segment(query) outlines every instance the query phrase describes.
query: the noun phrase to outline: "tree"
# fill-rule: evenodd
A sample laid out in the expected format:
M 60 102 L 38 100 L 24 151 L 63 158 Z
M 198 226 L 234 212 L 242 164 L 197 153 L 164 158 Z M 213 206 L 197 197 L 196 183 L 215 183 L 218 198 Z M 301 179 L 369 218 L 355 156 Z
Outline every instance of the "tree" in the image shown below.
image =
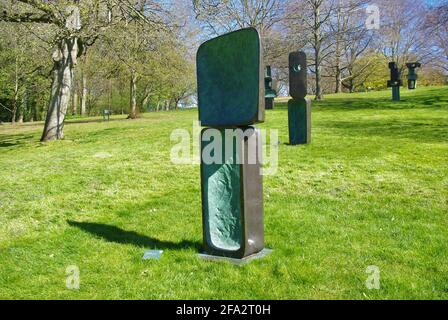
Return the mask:
M 177 62 L 171 66 L 174 66 L 170 75 L 170 79 L 169 83 L 171 83 L 170 92 L 170 101 L 176 110 L 180 102 L 188 98 L 194 94 L 196 90 L 195 79 L 194 64 L 181 56 L 182 55 L 173 56 L 172 60 Z M 185 69 L 182 71 L 180 70 Z
M 22 26 L 18 25 L 11 25 L 0 22 L 2 26 L 3 31 L 0 37 L 3 47 L 0 51 L 0 65 L 3 67 L 1 72 L 5 75 L 5 79 L 0 84 L 1 91 L 11 92 L 11 105 L 9 110 L 12 123 L 23 121 L 27 106 L 27 98 L 29 89 L 38 74 L 43 72 L 46 60 L 43 56 L 43 51 L 37 44 L 37 39 Z
M 283 18 L 283 5 L 282 1 L 276 0 L 230 0 L 226 1 L 206 0 L 193 0 L 194 10 L 196 14 L 196 18 L 205 26 L 210 33 L 215 35 L 224 33 L 247 27 L 253 27 L 258 30 L 262 38 L 265 37 L 267 32 L 277 23 Z
M 143 77 L 151 77 L 156 72 L 158 60 L 162 51 L 161 47 L 164 41 L 169 41 L 169 35 L 164 33 L 164 30 L 147 30 L 140 24 L 133 22 L 127 22 L 116 26 L 106 40 L 109 47 L 108 50 L 109 58 L 117 64 L 121 64 L 124 70 L 126 70 L 129 81 L 129 119 L 134 119 L 138 117 L 138 82 Z M 149 94 L 150 86 L 147 82 L 145 90 L 148 96 Z
M 304 42 L 296 36 L 302 33 L 288 33 L 284 23 L 288 8 L 283 0 L 231 0 L 227 1 L 205 0 L 193 0 L 193 8 L 196 15 L 196 18 L 207 33 L 214 36 L 242 28 L 253 27 L 257 29 L 262 40 L 264 60 L 264 63 L 271 66 L 274 80 L 276 78 L 281 91 L 283 84 L 288 82 L 288 54 L 292 51 L 302 47 Z
M 314 89 L 315 93 L 315 100 L 322 100 L 323 96 L 322 83 L 322 72 L 324 62 L 330 55 L 334 53 L 333 46 L 334 32 L 332 31 L 330 23 L 336 8 L 335 0 L 295 0 L 290 3 L 288 10 L 290 13 L 287 18 L 287 24 L 289 28 L 289 32 L 296 33 L 300 33 L 304 35 L 307 44 L 306 49 L 311 51 L 310 62 L 309 66 L 314 74 L 314 79 L 315 85 Z
M 396 0 L 392 1 L 382 0 L 379 1 L 381 12 L 381 27 L 379 31 L 378 46 L 389 60 L 397 63 L 401 75 L 406 67 L 406 63 L 412 60 L 417 60 L 423 63 L 427 62 L 430 58 L 431 54 L 424 28 L 426 12 L 423 0 Z
M 158 13 L 158 5 L 152 1 L 138 1 L 98 0 L 86 1 L 78 0 L 59 2 L 55 2 L 32 0 L 17 0 L 8 5 L 7 1 L 0 2 L 0 21 L 10 22 L 23 24 L 30 23 L 48 24 L 56 31 L 52 42 L 54 46 L 52 57 L 53 61 L 52 83 L 47 115 L 41 141 L 60 139 L 64 137 L 63 127 L 73 84 L 73 71 L 81 54 L 112 26 L 126 19 L 132 19 L 156 28 L 165 25 Z M 144 12 L 138 9 L 144 7 Z
M 431 8 L 426 18 L 425 29 L 426 33 L 434 35 L 429 39 L 428 39 L 431 43 L 432 55 L 431 64 L 435 67 L 442 70 L 448 75 L 448 1 L 444 1 L 444 2 L 435 7 Z
M 288 51 L 288 47 L 285 42 L 279 42 L 279 31 L 280 23 L 283 19 L 285 15 L 285 7 L 283 1 L 279 0 L 230 0 L 226 1 L 206 0 L 193 0 L 193 7 L 197 20 L 210 36 L 214 36 L 233 31 L 243 28 L 252 27 L 257 29 L 262 40 L 263 48 L 264 60 L 268 65 L 277 60 L 280 54 L 287 57 Z
M 348 71 L 351 76 L 346 78 L 343 82 L 343 87 L 347 89 L 350 92 L 354 92 L 363 89 L 382 89 L 386 88 L 386 82 L 389 76 L 388 61 L 384 55 L 372 49 L 370 49 L 348 66 Z
M 328 76 L 335 78 L 335 93 L 341 92 L 343 87 L 344 82 L 351 82 L 349 81 L 358 75 L 353 72 L 357 70 L 362 72 L 362 68 L 353 68 L 357 61 L 369 47 L 372 37 L 372 33 L 366 28 L 365 21 L 365 17 L 363 13 L 363 9 L 366 3 L 366 0 L 349 0 L 345 1 L 339 0 L 336 5 L 334 16 L 330 21 L 330 25 L 333 36 L 329 41 L 332 45 L 331 51 L 333 51 L 323 63 L 325 69 L 329 71 Z M 367 60 L 365 67 L 370 63 Z

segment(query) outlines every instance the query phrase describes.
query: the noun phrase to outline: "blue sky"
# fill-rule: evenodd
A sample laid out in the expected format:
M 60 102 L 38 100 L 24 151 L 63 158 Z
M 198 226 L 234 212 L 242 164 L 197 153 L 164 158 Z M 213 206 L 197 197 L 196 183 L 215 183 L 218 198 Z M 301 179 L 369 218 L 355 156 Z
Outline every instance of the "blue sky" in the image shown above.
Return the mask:
M 447 1 L 443 0 L 425 0 L 425 2 L 429 5 L 435 5 L 440 4 Z

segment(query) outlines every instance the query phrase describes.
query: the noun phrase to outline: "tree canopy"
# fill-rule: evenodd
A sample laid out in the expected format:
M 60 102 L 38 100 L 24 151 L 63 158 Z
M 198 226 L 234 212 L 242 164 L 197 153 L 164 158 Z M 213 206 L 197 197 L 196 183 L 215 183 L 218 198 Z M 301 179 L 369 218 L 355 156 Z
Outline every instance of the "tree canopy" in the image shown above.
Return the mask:
M 193 0 L 189 1 L 173 0 L 94 0 L 50 1 L 28 0 L 0 0 L 0 121 L 16 122 L 46 120 L 42 141 L 63 138 L 64 116 L 80 116 L 99 115 L 106 109 L 135 118 L 142 112 L 171 110 L 183 106 L 194 106 L 196 102 L 195 53 L 200 42 L 222 33 L 250 26 L 258 29 L 263 40 L 265 63 L 271 65 L 281 93 L 287 94 L 288 81 L 287 56 L 293 49 L 307 52 L 309 71 L 309 93 L 322 100 L 325 93 L 383 89 L 389 76 L 387 62 L 396 61 L 404 78 L 406 74 L 406 62 L 419 61 L 424 65 L 420 72 L 422 84 L 444 84 L 448 70 L 448 1 L 440 1 L 431 6 L 423 0 L 372 1 L 366 0 Z

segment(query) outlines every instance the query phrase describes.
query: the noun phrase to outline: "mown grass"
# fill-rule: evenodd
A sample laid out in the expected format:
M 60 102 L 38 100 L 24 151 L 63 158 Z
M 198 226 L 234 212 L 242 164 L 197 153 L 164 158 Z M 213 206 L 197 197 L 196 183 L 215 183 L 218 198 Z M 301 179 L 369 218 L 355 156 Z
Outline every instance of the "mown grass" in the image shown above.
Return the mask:
M 287 114 L 285 105 L 277 105 L 275 110 L 267 112 L 266 122 L 259 127 L 279 130 L 279 165 L 278 174 L 264 178 L 266 246 L 275 250 L 270 256 L 241 267 L 225 263 L 206 262 L 196 257 L 202 243 L 199 167 L 194 165 L 175 165 L 170 162 L 170 132 L 176 128 L 190 129 L 197 116 L 197 110 L 145 114 L 144 119 L 126 120 L 117 115 L 108 123 L 97 118 L 86 121 L 72 120 L 66 124 L 66 140 L 43 144 L 38 142 L 42 128 L 42 122 L 20 126 L 0 125 L 0 298 L 5 299 L 297 299 L 448 299 L 448 87 L 403 91 L 403 102 L 390 102 L 390 92 L 327 96 L 324 102 L 314 104 L 312 145 L 293 147 L 287 145 Z M 79 266 L 81 274 L 81 290 L 67 290 L 65 268 L 70 265 Z M 381 289 L 368 291 L 365 284 L 368 265 L 379 266 L 381 273 Z M 164 253 L 160 261 L 142 261 L 143 249 L 163 249 Z

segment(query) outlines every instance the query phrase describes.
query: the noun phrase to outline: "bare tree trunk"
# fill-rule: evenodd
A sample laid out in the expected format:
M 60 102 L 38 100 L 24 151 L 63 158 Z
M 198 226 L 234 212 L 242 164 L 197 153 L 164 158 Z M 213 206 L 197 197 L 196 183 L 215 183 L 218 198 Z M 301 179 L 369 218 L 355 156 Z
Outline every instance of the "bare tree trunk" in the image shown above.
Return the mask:
M 13 99 L 12 118 L 12 124 L 15 124 L 16 122 L 18 106 L 19 85 L 18 66 L 18 59 L 16 55 L 15 60 L 15 79 L 14 94 Z
M 111 110 L 112 110 L 113 91 L 112 88 L 112 78 L 109 78 L 109 83 L 108 90 L 109 88 L 108 101 L 108 109 Z
M 341 20 L 342 19 L 341 14 L 341 4 L 339 1 L 339 5 L 337 11 L 337 16 L 336 21 L 337 19 L 336 34 L 335 59 L 336 59 L 335 64 L 335 75 L 336 73 L 335 80 L 336 80 L 335 87 L 335 93 L 338 93 L 342 91 L 342 78 L 341 61 L 341 57 L 342 53 L 341 46 L 342 39 L 341 38 L 341 33 L 344 32 Z
M 31 116 L 29 120 L 31 122 L 35 122 L 33 121 L 37 120 L 37 113 L 36 106 L 36 102 L 33 102 L 31 105 L 31 111 L 30 109 Z
M 78 95 L 77 90 L 75 90 L 73 91 L 72 106 L 72 115 L 76 115 L 77 114 L 78 104 Z
M 148 102 L 149 98 L 149 94 L 147 94 L 144 98 L 142 102 L 142 107 L 144 110 Z
M 179 107 L 178 106 L 181 99 L 175 98 L 174 99 L 174 106 L 175 110 L 178 110 Z
M 353 79 L 350 79 L 349 84 L 349 92 L 352 93 L 354 92 L 355 88 Z
M 17 98 L 15 94 L 14 96 L 13 103 L 12 113 L 12 117 L 11 121 L 13 125 L 14 124 L 16 123 L 17 111 Z
M 137 100 L 136 96 L 137 92 L 137 84 L 136 86 L 137 80 L 137 74 L 134 69 L 131 72 L 130 91 L 130 113 L 128 117 L 129 119 L 133 119 L 137 118 Z
M 336 73 L 336 84 L 335 93 L 339 93 L 342 92 L 342 78 L 340 69 L 337 68 Z
M 87 107 L 86 109 L 87 103 L 88 90 L 87 85 L 87 78 L 84 71 L 83 73 L 82 71 L 82 87 L 81 106 L 81 115 L 84 116 L 86 115 Z
M 49 105 L 44 130 L 41 141 L 60 139 L 64 137 L 63 127 L 72 89 L 73 69 L 76 63 L 78 52 L 77 38 L 69 38 L 61 41 L 58 48 L 56 48 L 53 54 L 53 78 Z
M 321 68 L 320 64 L 316 64 L 315 76 L 316 86 L 316 91 L 315 100 L 319 101 L 322 100 L 322 96 L 321 81 L 322 78 L 321 73 Z M 318 58 L 319 60 L 320 58 L 320 53 L 317 51 L 316 50 L 315 56 L 316 62 Z
M 19 116 L 18 121 L 19 123 L 23 123 L 24 121 L 24 117 L 27 107 L 28 93 L 26 89 L 25 90 L 23 94 L 22 99 L 22 100 L 19 111 Z
M 335 64 L 335 82 L 336 80 L 335 87 L 335 93 L 340 93 L 342 90 L 342 80 L 341 59 L 341 49 L 340 28 L 338 25 L 338 32 L 336 36 L 337 37 L 336 41 L 335 56 L 336 59 Z M 338 19 L 340 19 L 339 16 Z
M 321 49 L 322 39 L 320 21 L 320 3 L 318 6 L 317 3 L 314 9 L 314 34 L 315 56 L 315 73 L 316 89 L 316 93 L 315 100 L 322 101 L 321 76 L 322 78 L 321 71 Z
M 72 83 L 73 81 L 72 88 L 72 100 L 71 98 L 72 106 L 72 115 L 76 115 L 77 114 L 78 104 L 78 95 L 76 83 L 76 76 L 75 72 L 73 72 L 73 76 Z

